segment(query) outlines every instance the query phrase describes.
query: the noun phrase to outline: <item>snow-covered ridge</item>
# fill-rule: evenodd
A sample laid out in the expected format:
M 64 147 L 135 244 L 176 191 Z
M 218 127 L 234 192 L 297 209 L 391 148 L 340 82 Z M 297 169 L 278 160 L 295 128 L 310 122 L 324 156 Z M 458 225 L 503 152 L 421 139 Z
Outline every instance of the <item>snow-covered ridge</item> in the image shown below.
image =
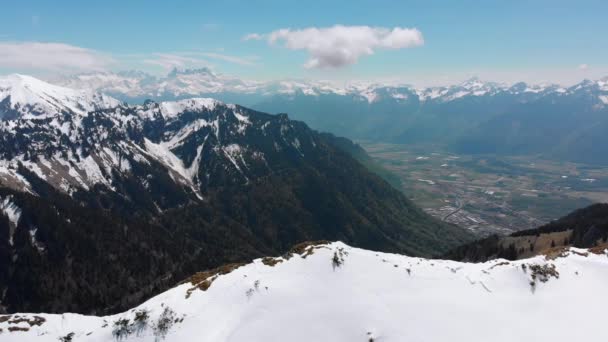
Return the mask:
M 0 106 L 0 119 L 5 118 L 12 110 L 13 117 L 34 118 L 40 118 L 55 114 L 64 112 L 83 115 L 91 111 L 96 110 L 116 107 L 120 105 L 119 101 L 108 96 L 89 90 L 76 90 L 50 84 L 32 77 L 18 74 L 14 74 L 0 79 L 0 105 L 4 102 L 9 102 Z
M 132 166 L 156 167 L 159 162 L 173 181 L 190 189 L 200 199 L 202 187 L 213 181 L 212 173 L 232 174 L 233 178 L 247 183 L 251 177 L 247 174 L 249 166 L 261 162 L 270 173 L 263 152 L 249 147 L 247 133 L 258 134 L 277 140 L 275 150 L 290 146 L 301 155 L 300 142 L 295 136 L 285 137 L 294 132 L 294 124 L 288 123 L 281 127 L 280 136 L 270 137 L 266 128 L 273 121 L 280 126 L 280 118 L 264 115 L 253 121 L 251 111 L 241 106 L 226 104 L 212 98 L 191 98 L 174 101 L 148 102 L 141 105 L 130 105 L 87 91 L 80 91 L 54 86 L 27 76 L 11 76 L 7 91 L 8 107 L 0 107 L 0 185 L 36 195 L 31 184 L 19 168 L 24 167 L 60 191 L 70 194 L 79 190 L 89 190 L 98 183 L 115 192 L 117 178 L 136 176 L 145 187 L 149 185 L 146 175 L 133 175 Z M 10 115 L 15 107 L 19 114 L 2 118 L 3 109 Z
M 605 250 L 592 252 L 573 248 L 551 258 L 542 256 L 516 261 L 497 260 L 477 264 L 415 258 L 401 255 L 372 252 L 337 243 L 316 245 L 302 245 L 283 257 L 258 259 L 247 265 L 229 265 L 210 271 L 197 274 L 182 284 L 151 299 L 130 311 L 112 316 L 100 317 L 71 314 L 19 314 L 0 317 L 0 341 L 103 341 L 211 341 L 218 342 L 293 341 L 297 342 L 324 341 L 346 342 L 357 341 L 584 341 L 601 340 L 608 296 L 604 295 L 608 277 L 608 258 Z M 590 329 L 575 329 L 571 327 L 597 327 Z

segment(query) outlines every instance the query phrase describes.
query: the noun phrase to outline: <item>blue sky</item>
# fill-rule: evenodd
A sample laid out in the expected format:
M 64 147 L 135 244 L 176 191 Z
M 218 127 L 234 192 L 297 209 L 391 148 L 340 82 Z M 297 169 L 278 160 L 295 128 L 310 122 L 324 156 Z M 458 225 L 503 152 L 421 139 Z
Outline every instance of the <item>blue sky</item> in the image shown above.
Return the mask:
M 70 0 L 38 1 L 19 0 L 4 4 L 0 17 L 0 73 L 17 72 L 39 74 L 67 73 L 101 69 L 108 70 L 136 69 L 161 74 L 172 66 L 189 67 L 209 66 L 219 72 L 252 79 L 304 78 L 345 80 L 352 79 L 384 80 L 395 79 L 416 84 L 453 82 L 475 75 L 492 80 L 572 83 L 583 78 L 597 78 L 608 75 L 608 1 L 449 1 L 316 1 L 141 1 L 137 0 L 75 1 Z M 373 31 L 375 42 L 368 40 L 333 51 L 323 51 L 323 41 L 336 32 L 322 30 L 340 24 L 347 28 L 342 34 L 361 34 L 347 29 L 354 26 L 386 29 L 385 33 Z M 423 40 L 412 44 L 386 45 L 383 39 L 394 28 L 418 30 Z M 268 41 L 271 33 L 289 27 L 291 31 L 272 43 Z M 322 60 L 319 67 L 309 67 L 316 55 L 336 63 L 328 67 Z M 242 40 L 250 33 L 260 34 L 261 40 Z M 335 61 L 332 53 L 345 54 L 346 62 Z M 369 51 L 349 51 L 369 44 Z M 44 60 L 41 55 L 52 55 L 60 60 Z M 320 28 L 316 34 L 302 30 Z M 57 44 L 50 47 L 32 43 Z

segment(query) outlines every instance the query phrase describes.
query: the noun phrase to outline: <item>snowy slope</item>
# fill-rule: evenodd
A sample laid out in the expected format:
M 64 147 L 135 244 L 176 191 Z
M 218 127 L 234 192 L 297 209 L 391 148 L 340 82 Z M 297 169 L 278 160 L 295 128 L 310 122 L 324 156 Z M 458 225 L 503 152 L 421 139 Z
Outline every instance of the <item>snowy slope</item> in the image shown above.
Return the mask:
M 74 315 L 22 314 L 0 317 L 0 341 L 55 341 L 72 333 L 73 341 L 150 341 L 154 339 L 170 341 L 302 341 L 547 341 L 600 341 L 605 334 L 603 327 L 608 299 L 605 287 L 608 282 L 608 262 L 607 251 L 592 253 L 584 250 L 570 249 L 553 258 L 540 257 L 512 262 L 498 260 L 476 264 L 414 258 L 400 255 L 380 253 L 354 248 L 338 242 L 324 245 L 302 247 L 291 257 L 257 259 L 251 264 L 235 268 L 224 267 L 227 274 L 214 276 L 212 272 L 192 277 L 196 284 L 187 282 L 149 300 L 133 310 L 113 316 L 101 317 Z M 145 311 L 149 317 L 145 319 L 133 319 Z M 115 323 L 121 320 L 125 329 L 115 329 Z
M 71 89 L 53 85 L 29 76 L 14 74 L 0 79 L 0 119 L 7 118 L 41 118 L 63 112 L 79 114 L 83 115 L 91 111 L 100 109 L 111 108 L 119 106 L 120 102 L 110 97 L 91 91 L 84 91 Z

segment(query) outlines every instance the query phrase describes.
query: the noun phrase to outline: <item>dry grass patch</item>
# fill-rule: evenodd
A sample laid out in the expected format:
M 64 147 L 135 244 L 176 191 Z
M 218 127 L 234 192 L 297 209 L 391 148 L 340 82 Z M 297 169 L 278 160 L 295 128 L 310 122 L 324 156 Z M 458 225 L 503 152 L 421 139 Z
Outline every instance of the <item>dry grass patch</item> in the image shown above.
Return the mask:
M 548 260 L 554 260 L 558 258 L 568 257 L 569 253 L 569 247 L 555 247 L 545 251 L 545 259 Z
M 607 254 L 606 251 L 608 248 L 608 243 L 605 243 L 588 249 L 589 252 L 595 254 L 600 255 Z
M 9 332 L 13 332 L 20 331 L 25 332 L 29 331 L 29 328 L 25 327 L 16 327 L 12 326 L 7 328 Z
M 245 265 L 245 263 L 234 263 L 230 264 L 227 264 L 211 270 L 196 273 L 181 283 L 190 283 L 195 286 L 187 290 L 186 298 L 189 298 L 192 292 L 198 289 L 199 290 L 206 291 L 217 277 L 230 273 L 236 269 L 240 267 Z
M 587 257 L 589 256 L 589 253 L 587 252 L 579 252 L 575 250 L 571 250 L 572 253 L 580 256 Z
M 10 324 L 16 324 L 23 323 L 23 322 L 27 323 L 31 326 L 29 327 L 36 326 L 41 326 L 46 320 L 45 318 L 38 316 L 26 317 L 22 317 L 16 316 L 16 317 L 8 322 Z
M 503 266 L 510 265 L 510 263 L 505 261 L 504 262 L 500 262 L 490 267 L 488 270 L 491 270 L 497 267 Z
M 506 249 L 513 245 L 517 253 L 517 259 L 523 259 L 539 255 L 545 255 L 554 253 L 555 249 L 559 249 L 570 246 L 570 241 L 572 234 L 572 230 L 562 231 L 564 232 L 543 233 L 538 235 L 524 236 L 517 236 L 513 237 L 509 236 L 502 239 L 500 245 L 502 248 Z
M 265 257 L 261 259 L 261 261 L 262 263 L 267 266 L 273 267 L 279 263 L 283 262 L 283 259 L 279 258 L 267 257 Z
M 314 254 L 314 250 L 327 247 L 324 245 L 330 244 L 330 241 L 324 240 L 319 240 L 317 241 L 311 241 L 303 242 L 292 247 L 288 253 L 285 256 L 286 259 L 290 259 L 294 255 L 299 255 L 303 258 L 305 258 L 313 254 Z

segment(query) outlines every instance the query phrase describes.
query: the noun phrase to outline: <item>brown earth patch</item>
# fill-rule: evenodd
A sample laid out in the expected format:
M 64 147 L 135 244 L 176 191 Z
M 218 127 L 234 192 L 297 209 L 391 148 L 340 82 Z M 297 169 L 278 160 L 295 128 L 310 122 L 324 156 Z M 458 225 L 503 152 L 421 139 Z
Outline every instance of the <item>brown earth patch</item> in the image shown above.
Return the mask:
M 41 326 L 46 320 L 45 318 L 38 316 L 26 317 L 22 317 L 16 316 L 16 317 L 8 322 L 10 324 L 16 324 L 23 323 L 23 322 L 27 323 L 31 326 Z
M 25 327 L 17 327 L 11 326 L 13 327 L 8 327 L 8 331 L 10 332 L 21 331 L 25 332 L 29 331 L 29 328 Z
M 267 257 L 265 257 L 261 260 L 264 265 L 268 266 L 273 267 L 279 263 L 283 262 L 283 259 L 279 258 Z
M 303 242 L 292 247 L 291 249 L 285 256 L 286 259 L 290 259 L 294 255 L 299 255 L 303 258 L 305 258 L 313 254 L 314 254 L 314 250 L 322 248 L 326 248 L 325 244 L 326 245 L 330 243 L 330 241 L 324 240 L 320 240 L 316 241 L 309 241 Z
M 606 250 L 608 249 L 608 243 L 605 243 L 588 249 L 589 252 L 594 254 L 603 255 L 601 254 L 606 254 Z
M 181 284 L 190 283 L 195 286 L 187 290 L 186 298 L 189 298 L 192 292 L 198 289 L 199 290 L 206 291 L 217 277 L 230 273 L 236 269 L 240 267 L 246 265 L 243 263 L 234 263 L 230 264 L 227 264 L 211 270 L 196 273 L 189 278 L 183 281 Z
M 510 263 L 505 261 L 503 262 L 501 262 L 494 265 L 489 268 L 488 270 L 491 270 L 497 267 L 503 266 L 510 265 Z

